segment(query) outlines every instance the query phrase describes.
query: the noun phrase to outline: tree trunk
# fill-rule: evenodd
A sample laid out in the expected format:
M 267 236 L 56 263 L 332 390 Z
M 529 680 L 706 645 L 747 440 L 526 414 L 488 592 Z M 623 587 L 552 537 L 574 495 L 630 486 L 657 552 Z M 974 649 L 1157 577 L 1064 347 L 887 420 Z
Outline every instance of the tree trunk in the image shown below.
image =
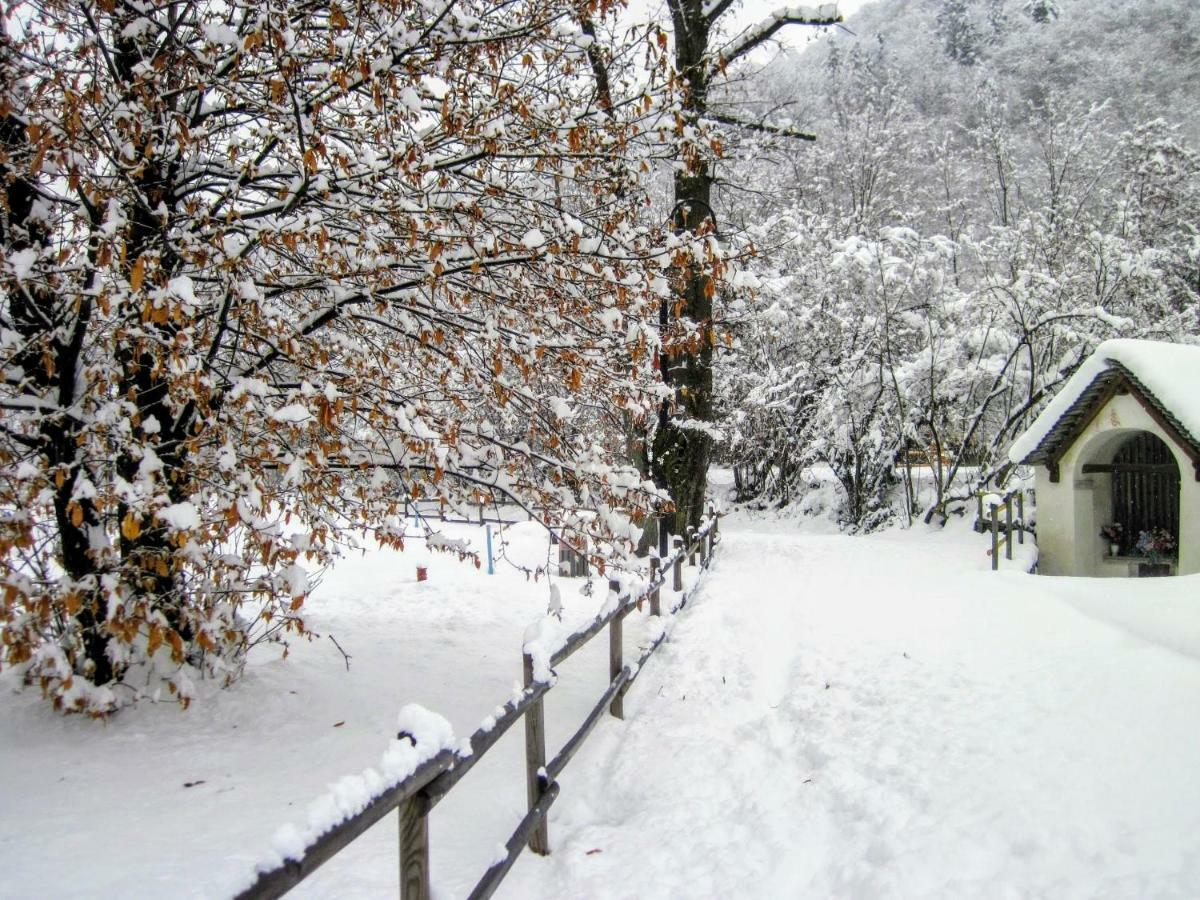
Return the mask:
M 661 357 L 664 381 L 676 390 L 673 404 L 664 403 L 654 443 L 653 474 L 658 485 L 668 490 L 676 507 L 672 531 L 682 534 L 689 525 L 698 526 L 703 513 L 712 445 L 711 435 L 702 429 L 679 427 L 679 421 L 706 423 L 713 422 L 712 323 L 714 280 L 707 270 L 692 259 L 678 277 L 675 302 L 689 338 Z M 708 73 L 707 56 L 710 24 L 699 0 L 670 0 L 675 38 L 676 67 L 684 82 L 683 121 L 688 135 L 695 135 L 707 108 Z M 697 234 L 715 230 L 716 223 L 711 204 L 712 164 L 707 148 L 686 137 L 680 142 L 683 167 L 674 178 L 673 228 Z

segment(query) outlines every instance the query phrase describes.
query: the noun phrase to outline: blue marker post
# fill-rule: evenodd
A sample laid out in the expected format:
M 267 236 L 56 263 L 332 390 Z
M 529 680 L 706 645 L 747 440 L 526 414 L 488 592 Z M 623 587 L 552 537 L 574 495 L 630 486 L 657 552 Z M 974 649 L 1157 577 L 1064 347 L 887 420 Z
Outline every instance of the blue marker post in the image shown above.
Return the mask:
M 487 572 L 490 576 L 494 574 L 493 545 L 492 527 L 489 523 L 486 528 L 487 562 Z

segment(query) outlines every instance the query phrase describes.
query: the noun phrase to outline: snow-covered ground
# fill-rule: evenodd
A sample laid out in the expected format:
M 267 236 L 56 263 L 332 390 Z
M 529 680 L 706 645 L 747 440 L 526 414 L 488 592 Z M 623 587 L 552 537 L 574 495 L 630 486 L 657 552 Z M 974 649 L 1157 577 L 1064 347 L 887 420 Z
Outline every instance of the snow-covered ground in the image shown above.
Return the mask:
M 945 532 L 916 528 L 865 537 L 806 532 L 792 522 L 734 517 L 723 524 L 724 543 L 704 585 L 626 699 L 626 721 L 605 720 L 561 778 L 562 794 L 551 815 L 551 857 L 522 856 L 500 892 L 505 897 L 839 896 L 1022 896 L 1191 897 L 1200 881 L 1200 578 L 1095 581 L 1028 577 L 1017 560 L 1000 573 L 988 572 L 987 541 L 956 520 Z M 329 638 L 258 657 L 240 686 L 198 701 L 190 711 L 145 705 L 104 724 L 56 717 L 0 679 L 0 897 L 222 897 L 244 882 L 281 824 L 303 820 L 305 807 L 332 779 L 376 763 L 392 733 L 398 707 L 412 700 L 443 713 L 463 736 L 513 690 L 524 628 L 546 608 L 547 587 L 504 565 L 491 577 L 437 555 L 426 583 L 414 580 L 423 550 L 400 555 L 375 552 L 340 563 L 308 605 L 312 627 L 335 635 L 351 657 L 349 672 Z M 440 897 L 463 897 L 524 811 L 521 728 L 514 729 L 431 815 L 432 872 Z M 396 896 L 396 825 L 388 819 L 295 892 L 302 897 Z M 546 706 L 552 753 L 604 687 L 608 644 L 601 639 L 564 665 Z M 526 563 L 545 562 L 546 548 L 531 525 L 511 529 L 512 554 Z M 568 619 L 582 622 L 603 599 L 579 596 L 575 579 L 564 591 Z
M 1200 881 L 1200 705 L 1199 580 L 1192 578 L 1110 582 L 1056 579 L 964 569 L 967 534 L 932 536 L 920 529 L 861 538 L 763 533 L 750 522 L 726 526 L 726 540 L 714 570 L 656 666 L 627 702 L 627 723 L 607 729 L 566 776 L 551 835 L 556 851 L 548 860 L 522 859 L 508 885 L 511 897 L 829 896 L 834 897 L 967 896 L 1194 897 Z

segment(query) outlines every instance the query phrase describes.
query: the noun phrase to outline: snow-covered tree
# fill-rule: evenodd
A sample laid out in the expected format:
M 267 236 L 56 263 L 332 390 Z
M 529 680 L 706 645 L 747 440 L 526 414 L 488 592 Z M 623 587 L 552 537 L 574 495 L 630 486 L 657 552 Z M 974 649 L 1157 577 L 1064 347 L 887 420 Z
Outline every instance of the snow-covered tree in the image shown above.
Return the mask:
M 787 503 L 808 489 L 811 462 L 830 465 L 843 488 L 841 520 L 852 528 L 870 527 L 896 513 L 933 517 L 988 477 L 1004 477 L 1006 446 L 1098 342 L 1113 335 L 1197 340 L 1196 192 L 1200 186 L 1194 154 L 1177 129 L 1158 121 L 1123 132 L 1113 104 L 1079 100 L 1056 84 L 1015 79 L 1008 59 L 982 57 L 966 79 L 956 63 L 918 54 L 875 36 L 846 48 L 835 45 L 824 58 L 777 63 L 750 88 L 766 106 L 782 107 L 790 96 L 822 96 L 806 125 L 822 139 L 780 167 L 778 149 L 742 156 L 730 177 L 758 187 L 744 212 L 761 255 L 752 264 L 761 286 L 757 297 L 737 301 L 732 310 L 737 347 L 719 357 L 718 392 L 728 437 L 725 447 L 742 496 Z M 936 495 L 923 511 L 911 487 L 912 465 L 928 466 Z M 1034 26 L 1009 19 L 1013 33 L 1025 39 Z
M 674 391 L 673 400 L 663 403 L 653 443 L 652 468 L 657 484 L 669 490 L 675 507 L 674 529 L 698 525 L 703 514 L 713 436 L 713 350 L 718 340 L 713 321 L 714 301 L 725 270 L 725 260 L 715 237 L 719 226 L 713 204 L 714 165 L 722 152 L 722 143 L 711 127 L 716 124 L 790 133 L 789 129 L 727 117 L 710 108 L 710 94 L 730 68 L 790 25 L 825 26 L 841 21 L 836 3 L 811 6 L 782 7 L 760 21 L 729 36 L 723 29 L 735 0 L 668 0 L 674 44 L 674 76 L 680 87 L 674 138 L 676 154 L 670 222 L 678 233 L 692 237 L 690 254 L 677 254 L 672 314 L 664 324 L 666 335 L 661 368 L 664 380 Z
M 353 528 L 366 527 L 386 543 L 402 545 L 404 498 L 506 497 L 618 552 L 629 546 L 655 489 L 611 455 L 622 416 L 653 415 L 659 266 L 637 214 L 638 117 L 652 113 L 654 68 L 598 82 L 596 61 L 628 58 L 629 45 L 605 46 L 606 5 L 540 0 L 385 0 L 351 5 L 263 2 L 134 4 L 36 2 L 8 10 L 0 60 L 0 176 L 5 194 L 0 241 L 0 408 L 0 551 L 5 563 L 0 614 L 3 656 L 64 709 L 100 714 L 162 683 L 186 703 L 195 677 L 235 678 L 249 644 L 282 631 L 301 633 L 310 571 L 328 561 Z

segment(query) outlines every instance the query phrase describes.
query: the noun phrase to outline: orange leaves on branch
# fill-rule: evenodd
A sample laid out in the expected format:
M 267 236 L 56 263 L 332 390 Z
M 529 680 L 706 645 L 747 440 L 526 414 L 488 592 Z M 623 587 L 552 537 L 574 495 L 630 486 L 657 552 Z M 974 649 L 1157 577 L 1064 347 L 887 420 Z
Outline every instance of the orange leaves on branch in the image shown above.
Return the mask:
M 121 533 L 124 538 L 128 540 L 136 540 L 141 533 L 141 528 L 139 518 L 131 509 L 126 514 L 121 523 Z
M 131 289 L 136 292 L 141 289 L 145 274 L 145 256 L 139 256 L 131 270 L 129 280 Z
M 31 4 L 39 33 L 64 35 L 59 44 L 29 42 L 25 48 L 59 78 L 31 101 L 21 167 L 76 195 L 58 201 L 36 275 L 54 288 L 57 319 L 79 318 L 91 302 L 81 368 L 37 345 L 27 379 L 59 389 L 63 372 L 82 371 L 80 428 L 42 455 L 37 483 L 5 495 L 11 507 L 53 484 L 64 519 L 44 516 L 36 530 L 15 524 L 0 536 L 0 548 L 35 539 L 38 553 L 65 555 L 46 531 L 106 527 L 121 539 L 79 566 L 112 575 L 110 593 L 71 593 L 69 584 L 26 590 L 11 603 L 67 644 L 81 609 L 93 609 L 133 666 L 168 645 L 179 660 L 229 659 L 259 635 L 291 628 L 301 602 L 281 570 L 302 556 L 322 566 L 345 538 L 347 522 L 373 529 L 394 516 L 398 490 L 457 502 L 477 479 L 491 477 L 523 504 L 564 520 L 572 503 L 607 503 L 617 516 L 644 499 L 636 486 L 623 493 L 587 467 L 620 442 L 615 409 L 638 409 L 653 392 L 647 344 L 627 341 L 628 328 L 647 329 L 646 273 L 657 236 L 637 226 L 648 201 L 636 172 L 648 156 L 636 119 L 670 107 L 644 86 L 615 76 L 612 115 L 597 115 L 575 38 L 498 1 L 468 0 L 470 31 L 451 15 L 433 38 L 415 4 L 353 5 L 334 0 L 302 23 L 276 5 L 222 29 L 212 11 L 174 21 L 169 5 L 145 8 L 147 22 L 146 61 L 134 74 L 105 65 L 101 46 L 76 42 L 78 35 L 123 28 L 123 6 L 103 0 L 97 5 Z M 613 68 L 641 55 L 630 46 L 598 47 Z M 670 45 L 665 31 L 642 31 L 651 60 Z M 538 416 L 569 391 L 573 417 Z M 91 127 L 116 99 L 122 110 L 109 129 Z M 300 539 L 263 537 L 280 520 Z M 87 651 L 75 647 L 71 671 L 82 674 Z M 95 410 L 120 406 L 119 414 L 99 422 Z M 519 236 L 537 232 L 536 253 Z M 100 276 L 84 287 L 79 272 Z M 3 662 L 31 652 L 19 646 Z
M 148 630 L 148 637 L 146 653 L 148 657 L 152 657 L 158 648 L 162 646 L 164 638 L 163 631 L 160 626 L 151 624 Z

